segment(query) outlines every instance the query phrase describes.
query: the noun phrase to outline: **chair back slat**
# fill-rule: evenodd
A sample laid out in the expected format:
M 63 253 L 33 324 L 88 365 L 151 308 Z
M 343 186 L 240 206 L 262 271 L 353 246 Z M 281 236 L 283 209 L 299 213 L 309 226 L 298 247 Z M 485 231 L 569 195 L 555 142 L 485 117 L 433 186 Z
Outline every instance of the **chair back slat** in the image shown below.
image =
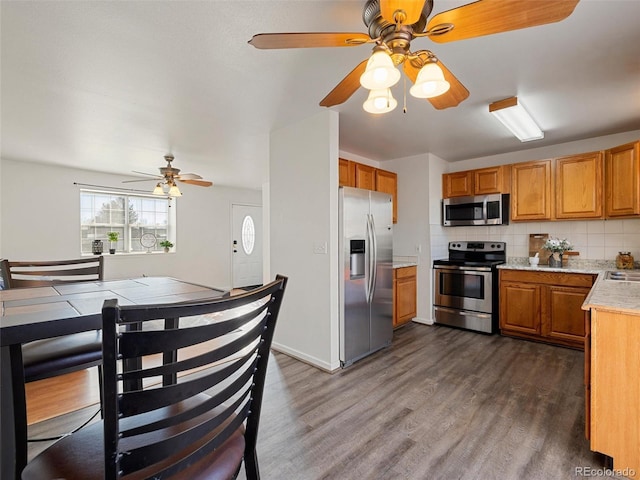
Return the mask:
M 120 306 L 115 299 L 106 301 L 103 310 L 103 334 L 105 479 L 112 480 L 131 474 L 145 478 L 165 478 L 190 466 L 216 449 L 240 430 L 245 437 L 245 445 L 253 445 L 251 455 L 255 455 L 255 439 L 248 439 L 246 434 L 257 435 L 257 419 L 252 417 L 259 413 L 270 346 L 287 279 L 279 275 L 273 283 L 240 295 L 207 301 L 135 306 Z M 164 328 L 159 329 L 155 320 L 178 319 L 177 328 L 168 328 L 171 322 L 163 322 Z
M 122 374 L 121 378 L 126 381 L 136 380 L 163 375 L 176 374 L 228 359 L 241 352 L 262 335 L 264 328 L 264 323 L 259 323 L 249 331 L 223 345 L 199 355 L 187 358 L 183 360 L 144 369 L 130 370 Z
M 214 369 L 209 375 L 202 375 L 192 380 L 170 385 L 164 387 L 162 392 L 158 392 L 154 389 L 143 389 L 126 392 L 119 398 L 119 413 L 125 417 L 135 415 L 171 405 L 178 402 L 183 401 L 196 394 L 216 386 L 220 382 L 239 372 L 244 363 L 256 354 L 250 350 L 244 357 L 232 362 L 227 362 L 224 366 Z
M 49 261 L 11 261 L 4 259 L 0 261 L 0 272 L 2 276 L 5 288 L 48 286 L 74 282 L 104 280 L 104 260 L 102 256 L 77 259 Z
M 264 301 L 262 305 L 256 305 L 248 312 L 235 318 L 223 319 L 215 323 L 191 328 L 182 328 L 179 335 L 175 335 L 173 329 L 151 330 L 141 334 L 137 333 L 130 336 L 131 332 L 123 332 L 120 337 L 120 354 L 125 358 L 133 358 L 143 355 L 148 355 L 161 352 L 169 348 L 175 349 L 183 348 L 200 343 L 203 335 L 210 339 L 216 338 L 234 331 L 256 318 L 269 307 Z

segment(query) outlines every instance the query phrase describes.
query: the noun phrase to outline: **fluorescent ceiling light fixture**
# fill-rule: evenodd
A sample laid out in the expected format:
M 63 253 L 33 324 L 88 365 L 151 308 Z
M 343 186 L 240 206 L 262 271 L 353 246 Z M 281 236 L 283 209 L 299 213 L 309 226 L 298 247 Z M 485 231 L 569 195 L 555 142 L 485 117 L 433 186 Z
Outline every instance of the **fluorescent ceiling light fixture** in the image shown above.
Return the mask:
M 401 74 L 395 67 L 389 54 L 384 50 L 375 50 L 368 61 L 366 69 L 360 78 L 360 84 L 365 88 L 371 90 L 375 90 L 388 88 L 394 85 L 399 81 Z
M 544 138 L 544 133 L 528 113 L 515 96 L 489 104 L 489 111 L 522 142 L 530 141 Z
M 390 88 L 382 89 L 371 90 L 367 99 L 363 105 L 363 109 L 368 112 L 374 114 L 380 114 L 389 112 L 396 108 L 398 102 L 393 98 Z
M 440 66 L 433 62 L 429 62 L 420 69 L 415 83 L 410 89 L 410 94 L 417 98 L 430 98 L 438 96 L 448 91 L 450 87 L 450 83 L 445 80 L 443 72 Z

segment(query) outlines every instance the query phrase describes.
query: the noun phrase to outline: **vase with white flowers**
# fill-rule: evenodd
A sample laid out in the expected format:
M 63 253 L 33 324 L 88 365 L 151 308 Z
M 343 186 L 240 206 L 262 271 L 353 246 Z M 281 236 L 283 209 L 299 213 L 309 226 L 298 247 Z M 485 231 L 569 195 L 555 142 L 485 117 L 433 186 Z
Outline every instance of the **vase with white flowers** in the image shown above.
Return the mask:
M 543 248 L 550 251 L 551 255 L 549 258 L 549 267 L 562 268 L 562 258 L 565 251 L 569 251 L 573 249 L 573 245 L 568 242 L 567 239 L 549 238 L 543 246 Z

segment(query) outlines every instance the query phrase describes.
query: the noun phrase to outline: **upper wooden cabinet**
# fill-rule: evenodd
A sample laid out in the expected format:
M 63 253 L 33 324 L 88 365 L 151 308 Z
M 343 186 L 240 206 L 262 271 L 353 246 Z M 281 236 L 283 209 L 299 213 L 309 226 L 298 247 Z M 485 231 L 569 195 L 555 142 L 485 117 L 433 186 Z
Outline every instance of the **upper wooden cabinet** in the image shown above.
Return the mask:
M 391 194 L 393 199 L 393 223 L 397 223 L 397 174 L 395 173 L 379 169 L 375 169 L 375 190 L 381 192 Z
M 555 219 L 568 219 L 603 218 L 603 156 L 602 152 L 592 152 L 555 159 Z
M 547 220 L 551 219 L 552 211 L 552 198 L 551 194 L 552 178 L 552 165 L 551 160 L 538 161 L 515 164 L 511 165 L 511 220 L 516 221 L 526 221 Z
M 509 183 L 510 178 L 508 174 L 510 166 L 498 166 L 487 168 L 443 174 L 443 198 L 478 195 L 501 193 L 509 193 Z
M 355 163 L 351 161 L 341 158 L 339 158 L 339 186 L 355 187 Z
M 640 215 L 640 141 L 622 145 L 605 151 L 605 197 L 605 212 L 607 217 L 620 217 Z
M 474 186 L 474 194 L 478 195 L 504 193 L 510 193 L 510 165 L 506 165 L 504 166 L 499 166 L 473 170 L 474 178 L 473 184 Z
M 442 176 L 443 184 L 442 189 L 444 198 L 447 198 L 473 195 L 473 171 L 464 171 L 462 172 L 447 173 Z
M 345 186 L 365 189 L 387 193 L 392 195 L 393 213 L 393 223 L 397 223 L 397 174 L 393 172 L 380 169 L 367 165 L 341 158 L 339 158 L 339 187 Z
M 371 190 L 375 190 L 375 167 L 354 162 L 355 168 L 355 188 L 361 188 Z

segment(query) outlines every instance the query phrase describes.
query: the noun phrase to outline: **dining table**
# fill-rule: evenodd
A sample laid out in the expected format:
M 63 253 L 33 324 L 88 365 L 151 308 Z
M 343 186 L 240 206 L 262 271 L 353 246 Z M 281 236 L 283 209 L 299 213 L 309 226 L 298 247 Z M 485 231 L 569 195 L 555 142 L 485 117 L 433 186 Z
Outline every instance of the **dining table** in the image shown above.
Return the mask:
M 0 291 L 0 479 L 19 479 L 22 470 L 26 464 L 26 442 L 27 434 L 26 418 L 15 418 L 16 410 L 27 412 L 25 408 L 15 408 L 16 402 L 25 402 L 23 376 L 15 373 L 22 371 L 22 345 L 28 342 L 86 331 L 102 329 L 101 309 L 106 299 L 117 299 L 120 305 L 140 305 L 205 300 L 229 296 L 228 291 L 168 277 L 142 277 L 130 279 L 82 282 L 69 282 L 49 286 L 18 288 Z

